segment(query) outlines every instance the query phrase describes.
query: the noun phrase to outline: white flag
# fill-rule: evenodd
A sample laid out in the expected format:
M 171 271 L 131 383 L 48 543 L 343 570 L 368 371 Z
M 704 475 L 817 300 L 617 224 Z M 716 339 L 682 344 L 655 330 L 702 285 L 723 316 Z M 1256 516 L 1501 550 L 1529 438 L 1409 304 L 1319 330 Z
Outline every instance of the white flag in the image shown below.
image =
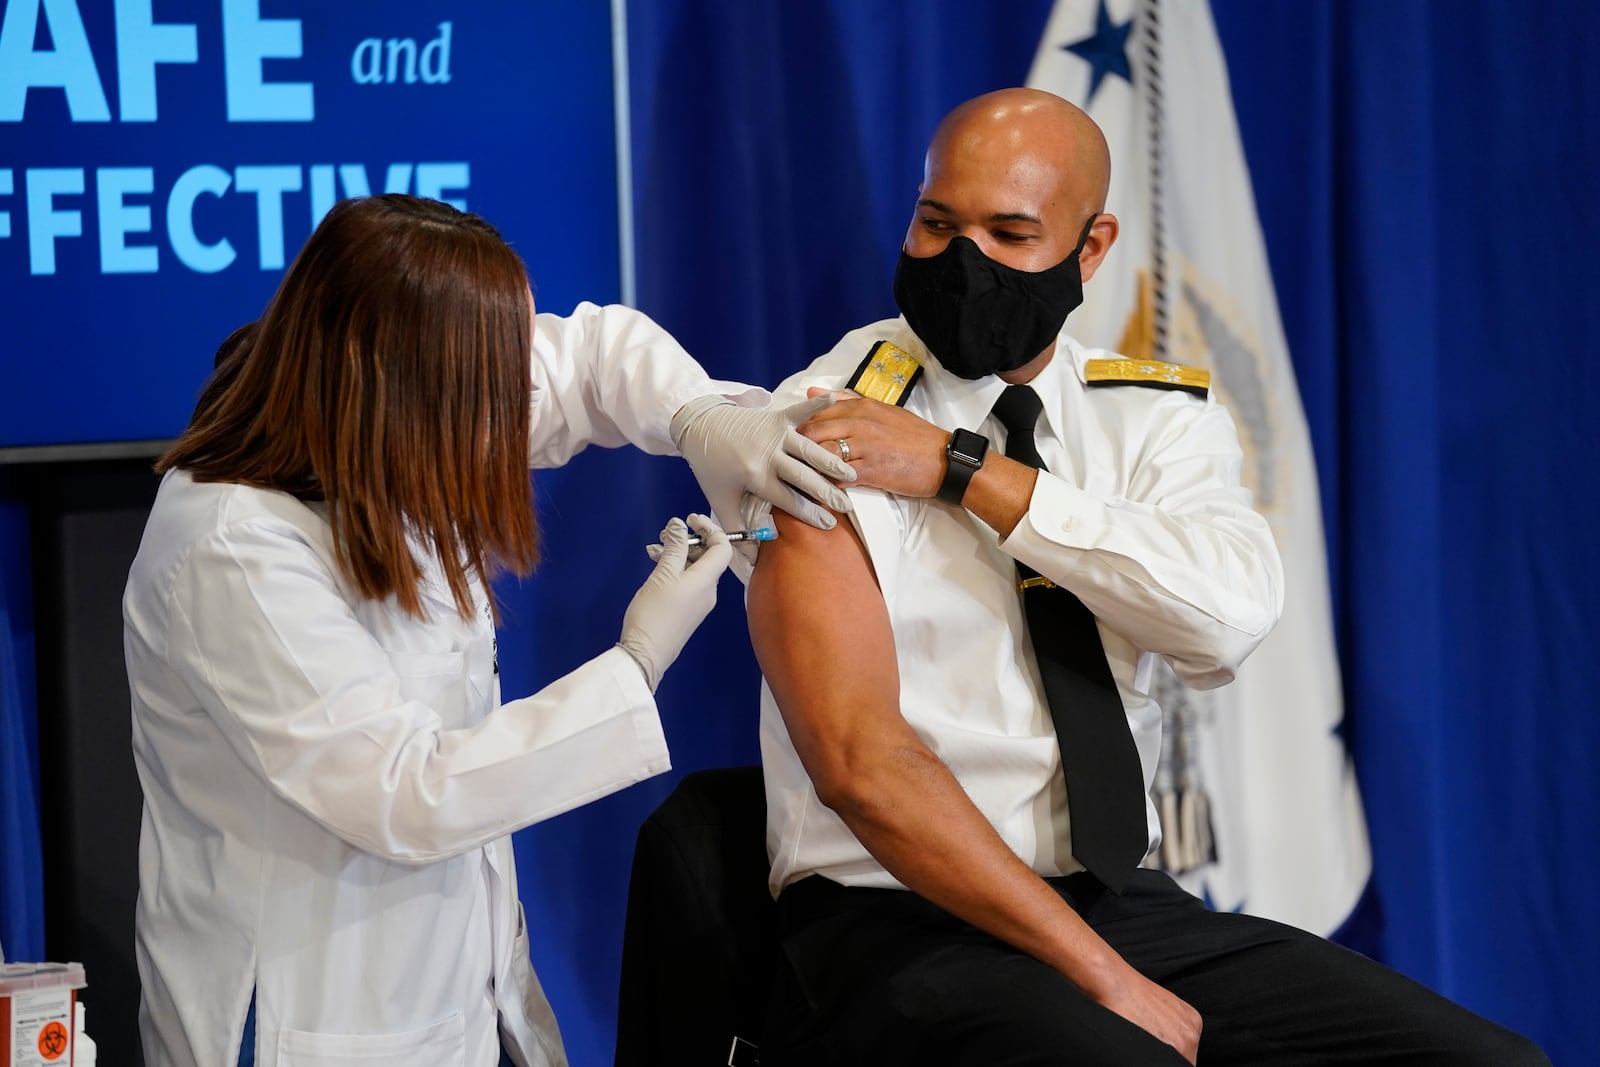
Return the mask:
M 1122 224 L 1119 239 L 1087 288 L 1085 305 L 1071 318 L 1070 332 L 1081 341 L 1128 355 L 1208 368 L 1218 397 L 1235 417 L 1245 454 L 1245 481 L 1273 529 L 1283 556 L 1287 585 L 1284 617 L 1228 687 L 1205 693 L 1186 689 L 1168 674 L 1156 691 L 1168 719 L 1157 798 L 1163 800 L 1164 864 L 1219 910 L 1243 910 L 1328 935 L 1349 915 L 1370 874 L 1370 856 L 1359 796 L 1341 736 L 1343 701 L 1332 634 L 1317 478 L 1236 124 L 1226 71 L 1207 0 L 1057 0 L 1030 72 L 1029 84 L 1072 100 L 1094 117 L 1109 141 L 1113 169 L 1107 208 Z

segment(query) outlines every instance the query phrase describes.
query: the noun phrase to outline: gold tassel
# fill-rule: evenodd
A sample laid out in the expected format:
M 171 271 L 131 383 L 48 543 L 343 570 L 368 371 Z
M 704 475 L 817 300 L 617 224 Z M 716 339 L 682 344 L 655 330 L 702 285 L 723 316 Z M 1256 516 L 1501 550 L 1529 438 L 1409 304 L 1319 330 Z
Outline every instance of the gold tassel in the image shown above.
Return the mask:
M 1216 861 L 1216 853 L 1208 798 L 1202 790 L 1192 788 L 1183 790 L 1178 800 L 1179 812 L 1178 824 L 1182 827 L 1182 832 L 1185 864 L 1177 870 L 1182 873 Z
M 1179 799 L 1176 793 L 1169 789 L 1161 789 L 1154 795 L 1163 831 L 1160 852 L 1160 866 L 1170 873 L 1182 873 L 1182 837 L 1179 819 Z

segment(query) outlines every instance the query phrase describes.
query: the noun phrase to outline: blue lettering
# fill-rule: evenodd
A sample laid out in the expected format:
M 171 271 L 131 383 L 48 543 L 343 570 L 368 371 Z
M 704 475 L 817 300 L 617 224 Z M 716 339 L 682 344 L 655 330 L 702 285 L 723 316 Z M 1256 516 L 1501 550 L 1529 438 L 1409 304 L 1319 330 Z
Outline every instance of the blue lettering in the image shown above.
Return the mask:
M 239 191 L 256 194 L 258 226 L 260 245 L 259 264 L 262 270 L 281 269 L 285 264 L 282 199 L 284 192 L 298 192 L 302 187 L 301 169 L 297 166 L 239 166 L 235 172 L 235 184 Z
M 41 0 L 9 0 L 0 23 L 0 122 L 21 122 L 30 88 L 62 88 L 72 121 L 110 121 L 110 113 L 81 17 L 74 0 L 42 0 L 55 50 L 36 53 L 33 49 L 41 9 Z
M 202 197 L 222 198 L 233 192 L 255 196 L 259 270 L 281 270 L 287 262 L 285 211 L 301 209 L 290 197 L 307 189 L 311 227 L 319 223 L 340 197 L 371 195 L 368 168 L 363 163 L 240 165 L 230 171 L 214 164 L 198 164 L 183 172 L 169 190 L 157 189 L 156 168 L 145 166 L 86 168 L 0 168 L 0 204 L 25 189 L 25 208 L 0 211 L 0 239 L 27 236 L 31 274 L 57 275 L 59 240 L 85 236 L 83 205 L 67 198 L 93 195 L 101 275 L 158 273 L 162 266 L 161 235 L 154 222 L 155 203 L 165 196 L 165 236 L 179 262 L 198 273 L 217 273 L 239 262 L 238 252 L 225 233 L 212 242 L 201 238 L 196 221 L 207 211 L 198 204 Z M 383 176 L 383 192 L 414 192 L 466 210 L 471 166 L 468 162 L 387 163 Z
M 351 77 L 356 84 L 380 84 L 383 79 L 382 68 L 382 41 L 377 38 L 368 38 L 359 42 L 351 57 Z
M 441 84 L 450 82 L 450 53 L 452 29 L 452 22 L 446 21 L 439 24 L 440 36 L 429 42 L 423 49 L 421 56 L 421 77 L 426 84 Z
M 30 257 L 30 273 L 37 275 L 54 274 L 56 269 L 55 242 L 56 237 L 77 237 L 82 235 L 82 218 L 79 210 L 56 210 L 53 202 L 56 195 L 81 195 L 84 191 L 84 171 L 80 168 L 35 168 L 27 171 L 27 203 Z
M 335 167 L 331 164 L 314 164 L 309 167 L 310 217 L 311 227 L 314 229 L 337 201 Z
M 340 181 L 346 197 L 358 197 L 371 195 L 370 186 L 365 167 L 360 164 L 344 164 L 339 167 Z M 391 163 L 386 170 L 383 192 L 388 193 L 406 193 L 410 191 L 411 178 L 413 165 L 409 163 Z
M 195 202 L 203 194 L 221 197 L 231 185 L 231 179 L 227 172 L 213 165 L 199 165 L 185 172 L 174 185 L 167 203 L 167 227 L 174 252 L 187 267 L 201 273 L 215 273 L 228 267 L 236 258 L 236 251 L 225 237 L 210 245 L 201 242 L 195 232 L 193 214 Z
M 400 55 L 404 55 L 404 80 L 406 84 L 414 84 L 417 80 L 417 49 L 416 42 L 409 38 L 387 40 L 387 49 L 388 59 L 386 77 L 388 83 L 393 84 L 398 80 Z
M 157 118 L 156 67 L 157 63 L 196 63 L 198 58 L 197 31 L 193 24 L 156 24 L 153 19 L 152 0 L 118 0 L 115 6 L 120 117 L 122 121 L 154 122 Z
M 299 59 L 302 55 L 301 24 L 298 19 L 264 19 L 260 17 L 259 0 L 223 0 L 222 11 L 227 109 L 230 122 L 263 121 L 311 121 L 314 117 L 313 85 L 308 82 L 267 83 L 262 64 L 265 59 Z
M 416 196 L 440 200 L 462 211 L 467 210 L 465 199 L 444 196 L 445 190 L 463 190 L 470 185 L 470 168 L 467 162 L 421 163 L 416 167 Z
M 450 66 L 453 23 L 446 21 L 438 24 L 439 36 L 427 42 L 419 52 L 417 41 L 411 37 L 382 39 L 374 37 L 361 40 L 351 54 L 350 69 L 352 81 L 362 85 L 391 84 L 415 84 L 419 79 L 426 84 L 445 84 L 451 80 Z
M 154 173 L 152 168 L 99 168 L 96 173 L 101 273 L 155 273 L 158 269 L 158 249 L 153 246 L 128 247 L 127 236 L 131 233 L 147 233 L 151 231 L 152 212 L 149 204 L 127 204 L 124 199 L 128 193 L 151 194 L 154 190 Z

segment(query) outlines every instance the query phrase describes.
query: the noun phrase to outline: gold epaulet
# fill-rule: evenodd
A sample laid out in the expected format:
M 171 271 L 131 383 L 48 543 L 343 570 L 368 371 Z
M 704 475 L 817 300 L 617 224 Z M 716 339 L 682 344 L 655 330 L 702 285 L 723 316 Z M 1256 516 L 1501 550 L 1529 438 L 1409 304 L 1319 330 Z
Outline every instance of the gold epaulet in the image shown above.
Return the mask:
M 1087 386 L 1135 385 L 1190 392 L 1204 399 L 1209 393 L 1210 371 L 1159 361 L 1120 358 L 1122 359 L 1090 359 L 1084 364 L 1084 379 Z
M 898 406 L 904 406 L 923 369 L 916 359 L 904 350 L 885 339 L 875 343 L 850 380 L 847 387 L 863 396 Z

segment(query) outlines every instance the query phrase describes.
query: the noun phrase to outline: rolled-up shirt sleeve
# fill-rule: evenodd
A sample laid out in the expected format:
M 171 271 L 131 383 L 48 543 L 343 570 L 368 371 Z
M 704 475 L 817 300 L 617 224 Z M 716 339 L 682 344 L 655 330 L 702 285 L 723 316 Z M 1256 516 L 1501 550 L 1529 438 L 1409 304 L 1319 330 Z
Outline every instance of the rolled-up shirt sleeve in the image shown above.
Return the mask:
M 599 306 L 585 301 L 569 315 L 538 314 L 535 319 L 532 367 L 530 467 L 544 469 L 559 467 L 590 444 L 616 448 L 629 443 L 653 455 L 676 454 L 669 430 L 672 417 L 684 403 L 701 395 L 717 394 L 743 406 L 762 407 L 771 399 L 766 390 L 711 378 L 669 333 L 641 312 L 621 305 Z
M 1164 655 L 1184 682 L 1202 689 L 1225 684 L 1277 621 L 1283 606 L 1283 568 L 1269 522 L 1252 508 L 1251 493 L 1240 484 L 1241 452 L 1230 416 L 1213 402 L 1165 405 L 1165 422 L 1127 469 L 1121 495 L 1100 497 L 1047 472 L 1040 472 L 1026 514 L 1001 545 L 1009 554 L 1073 593 L 1107 626 L 1147 651 Z

